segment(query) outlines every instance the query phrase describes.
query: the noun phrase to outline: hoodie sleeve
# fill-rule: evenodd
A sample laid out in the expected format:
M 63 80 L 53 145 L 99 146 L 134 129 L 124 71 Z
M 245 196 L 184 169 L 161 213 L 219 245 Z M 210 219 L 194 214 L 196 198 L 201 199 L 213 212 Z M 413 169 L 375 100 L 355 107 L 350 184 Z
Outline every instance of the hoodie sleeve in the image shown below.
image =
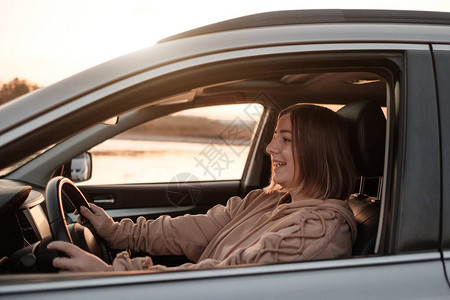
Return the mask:
M 242 205 L 243 200 L 238 197 L 232 197 L 228 201 L 226 206 L 218 205 L 210 209 L 206 214 L 194 215 L 186 215 L 174 218 L 164 215 L 154 220 L 147 220 L 143 217 L 139 217 L 135 223 L 130 219 L 124 219 L 119 223 L 114 224 L 115 229 L 111 237 L 107 239 L 109 246 L 115 249 L 130 249 L 134 251 L 143 251 L 153 255 L 184 255 L 192 261 L 197 261 L 204 249 L 215 235 L 227 224 L 231 221 L 233 217 Z
M 151 272 L 171 271 L 205 269 L 241 265 L 268 264 L 268 263 L 302 261 L 317 259 L 327 259 L 345 257 L 351 255 L 351 233 L 344 217 L 329 211 L 323 212 L 309 212 L 305 218 L 305 214 L 293 216 L 293 225 L 286 227 L 278 225 L 262 235 L 256 242 L 248 247 L 238 248 L 223 260 L 207 259 L 201 261 L 195 264 L 189 263 L 176 267 L 167 267 L 160 265 L 143 264 L 139 263 L 139 270 L 145 270 Z M 113 264 L 113 269 L 120 271 L 133 269 L 133 259 L 118 257 Z

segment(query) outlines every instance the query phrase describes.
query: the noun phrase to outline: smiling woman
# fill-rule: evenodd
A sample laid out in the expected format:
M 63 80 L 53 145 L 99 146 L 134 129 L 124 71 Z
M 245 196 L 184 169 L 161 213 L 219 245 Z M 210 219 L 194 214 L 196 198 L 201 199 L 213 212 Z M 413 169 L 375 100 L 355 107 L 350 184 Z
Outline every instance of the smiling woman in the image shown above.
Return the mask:
M 271 155 L 273 167 L 271 182 L 266 191 L 287 191 L 291 193 L 300 194 L 307 198 L 327 199 L 331 198 L 340 199 L 347 199 L 355 187 L 352 178 L 356 177 L 355 168 L 348 142 L 349 138 L 345 131 L 345 121 L 330 110 L 319 106 L 307 105 L 302 104 L 289 107 L 281 112 L 272 141 L 267 147 L 267 152 Z

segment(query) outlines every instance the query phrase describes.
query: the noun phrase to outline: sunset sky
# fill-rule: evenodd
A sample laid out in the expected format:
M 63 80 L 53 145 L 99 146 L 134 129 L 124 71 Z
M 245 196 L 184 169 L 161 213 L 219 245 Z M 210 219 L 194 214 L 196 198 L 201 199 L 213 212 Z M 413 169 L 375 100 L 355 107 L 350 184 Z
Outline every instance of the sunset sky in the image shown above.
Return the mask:
M 43 87 L 90 67 L 115 57 L 146 47 L 167 36 L 197 27 L 224 20 L 245 15 L 276 10 L 330 8 L 343 8 L 430 10 L 450 12 L 450 0 L 378 0 L 368 1 L 345 0 L 337 1 L 333 0 L 259 1 L 231 0 L 223 1 L 205 0 L 176 1 L 121 0 L 0 0 L 0 84 L 17 77 L 24 78 Z

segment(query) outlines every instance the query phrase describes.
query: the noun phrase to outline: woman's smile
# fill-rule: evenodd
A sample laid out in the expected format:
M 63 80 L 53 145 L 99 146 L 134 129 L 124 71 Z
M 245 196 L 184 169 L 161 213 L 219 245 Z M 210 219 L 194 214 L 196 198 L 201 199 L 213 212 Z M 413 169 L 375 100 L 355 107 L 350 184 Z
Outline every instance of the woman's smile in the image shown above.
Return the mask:
M 278 168 L 282 167 L 286 165 L 286 163 L 278 161 L 275 161 L 273 162 L 274 168 Z

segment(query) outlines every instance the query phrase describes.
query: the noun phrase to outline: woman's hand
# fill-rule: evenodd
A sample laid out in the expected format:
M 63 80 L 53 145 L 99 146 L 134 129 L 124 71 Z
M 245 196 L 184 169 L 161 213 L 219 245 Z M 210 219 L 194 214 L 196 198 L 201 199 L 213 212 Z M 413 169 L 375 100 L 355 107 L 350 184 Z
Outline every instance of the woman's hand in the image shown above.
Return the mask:
M 108 241 L 108 238 L 111 238 L 111 235 L 116 227 L 114 226 L 115 222 L 102 208 L 96 205 L 91 203 L 90 206 L 90 210 L 82 205 L 80 211 L 81 215 L 87 219 L 93 226 L 97 232 L 104 240 Z M 83 224 L 81 216 L 78 215 L 77 222 Z M 79 211 L 75 210 L 74 214 L 79 215 Z
M 53 266 L 62 270 L 60 271 L 77 272 L 101 272 L 105 271 L 112 270 L 112 266 L 108 265 L 96 256 L 83 250 L 76 246 L 70 243 L 61 241 L 55 241 L 48 244 L 47 248 L 53 250 L 64 252 L 68 257 L 58 257 L 53 260 Z

